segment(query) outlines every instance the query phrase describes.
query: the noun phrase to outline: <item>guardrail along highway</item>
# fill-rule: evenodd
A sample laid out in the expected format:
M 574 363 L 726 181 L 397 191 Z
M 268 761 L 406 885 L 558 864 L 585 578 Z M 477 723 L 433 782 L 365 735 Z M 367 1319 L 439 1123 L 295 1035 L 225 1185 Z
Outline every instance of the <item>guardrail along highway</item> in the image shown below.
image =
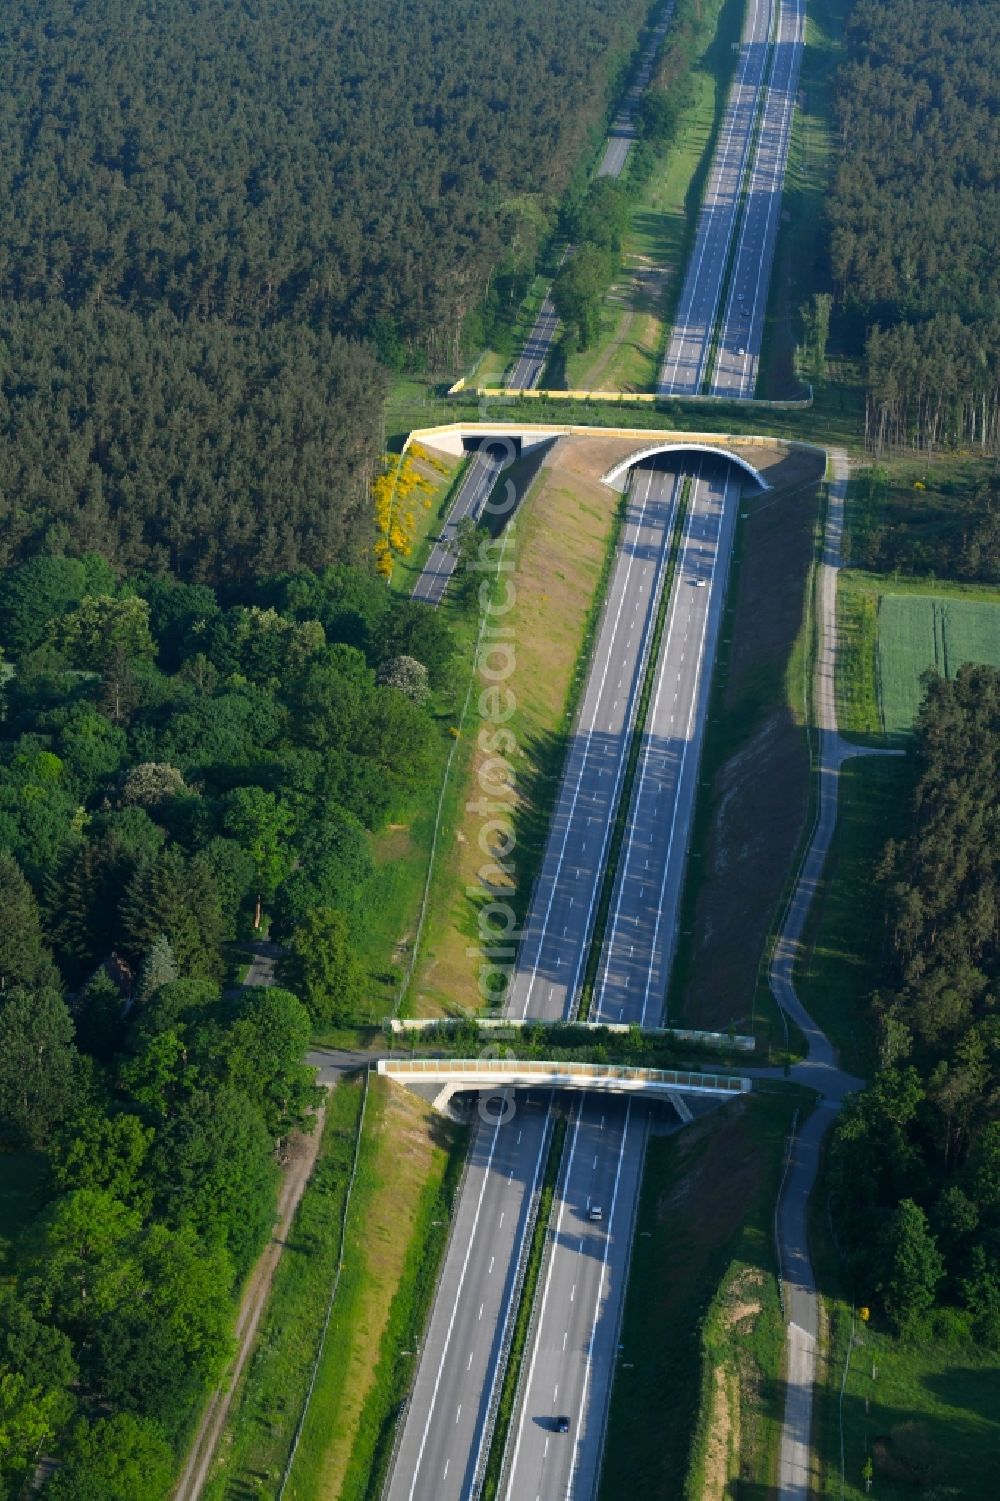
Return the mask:
M 560 1017 L 572 1014 L 578 995 L 635 717 L 682 496 L 688 500 L 666 620 L 657 655 L 649 722 L 643 736 L 594 1019 L 659 1020 L 675 924 L 680 871 L 670 880 L 668 867 L 682 860 L 691 812 L 706 689 L 721 610 L 722 586 L 736 500 L 744 477 L 724 461 L 672 454 L 669 460 L 647 462 L 632 472 L 622 533 L 508 1004 L 512 1016 Z M 546 1278 L 549 1291 L 537 1329 L 538 1351 L 517 1419 L 511 1497 L 544 1494 L 586 1496 L 597 1469 L 616 1324 L 620 1308 L 647 1116 L 643 1103 L 583 1101 L 574 1122 L 561 1176 Z M 546 1112 L 533 1106 L 523 1114 L 519 1096 L 512 1121 L 479 1125 L 475 1146 L 388 1491 L 391 1501 L 445 1501 L 476 1495 L 514 1306 L 511 1299 L 547 1145 Z M 563 1393 L 578 1402 L 571 1433 L 546 1446 L 554 1400 L 539 1388 L 556 1359 L 566 1364 Z M 581 1206 L 599 1193 L 606 1200 L 605 1219 L 579 1234 Z M 570 1325 L 560 1298 L 577 1285 Z M 648 817 L 660 826 L 651 842 Z
M 592 1497 L 598 1480 L 607 1403 L 613 1374 L 648 1117 L 643 1102 L 585 1098 L 571 1130 L 549 1236 L 540 1300 L 507 1456 L 506 1497 Z M 741 481 L 723 466 L 705 461 L 694 475 L 666 623 L 659 650 L 649 717 L 644 730 L 592 1009 L 593 1019 L 659 1023 L 673 950 L 711 673 L 721 620 L 725 578 Z M 558 1418 L 570 1417 L 570 1433 L 558 1433 Z M 595 1202 L 603 1217 L 595 1224 L 588 1217 Z
M 729 94 L 697 224 L 695 240 L 657 388 L 659 395 L 698 395 L 707 370 L 716 317 L 722 295 L 730 247 L 736 230 L 743 178 L 749 162 L 755 121 L 770 57 L 770 40 L 775 0 L 748 0 L 740 58 Z

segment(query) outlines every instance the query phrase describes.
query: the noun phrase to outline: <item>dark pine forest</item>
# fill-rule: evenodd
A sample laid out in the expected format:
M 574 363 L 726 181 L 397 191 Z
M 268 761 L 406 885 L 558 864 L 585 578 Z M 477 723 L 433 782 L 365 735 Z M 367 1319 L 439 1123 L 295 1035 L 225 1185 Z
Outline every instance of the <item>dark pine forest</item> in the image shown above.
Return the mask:
M 647 8 L 640 0 L 10 0 L 0 19 L 0 1499 L 24 1495 L 36 1479 L 47 1501 L 166 1501 L 193 1418 L 228 1362 L 237 1293 L 273 1226 L 279 1162 L 321 1095 L 301 1059 L 316 1032 L 385 1014 L 399 985 L 391 945 L 370 931 L 391 900 L 392 871 L 377 863 L 378 835 L 436 798 L 459 696 L 454 618 L 399 597 L 374 572 L 371 479 L 380 456 L 387 369 L 439 369 L 459 353 L 465 327 L 493 285 L 532 260 L 599 127 Z M 265 932 L 284 949 L 275 987 L 242 988 L 241 946 Z
M 846 26 L 848 61 L 839 73 L 836 112 L 842 155 L 828 209 L 834 282 L 841 304 L 866 333 L 866 435 L 873 447 L 975 444 L 995 451 L 1000 437 L 1000 83 L 1000 10 L 989 0 L 857 0 Z
M 648 8 L 643 0 L 471 0 L 367 0 L 362 5 L 310 0 L 88 0 L 10 0 L 0 20 L 0 563 L 23 558 L 36 549 L 97 549 L 119 568 L 167 569 L 206 582 L 351 559 L 369 538 L 365 490 L 379 447 L 384 364 L 442 365 L 456 357 L 467 317 L 482 300 L 492 273 L 532 252 L 608 101 Z

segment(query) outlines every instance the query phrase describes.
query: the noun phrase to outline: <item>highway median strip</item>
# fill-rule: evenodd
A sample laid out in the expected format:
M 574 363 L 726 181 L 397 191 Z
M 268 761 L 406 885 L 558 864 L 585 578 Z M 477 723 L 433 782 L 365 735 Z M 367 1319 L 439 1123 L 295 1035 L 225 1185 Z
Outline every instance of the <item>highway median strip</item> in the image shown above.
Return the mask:
M 768 56 L 758 91 L 748 146 L 742 167 L 738 195 L 714 319 L 705 371 L 700 388 L 701 394 L 710 394 L 723 333 L 728 317 L 729 296 L 739 256 L 751 188 L 755 176 L 757 159 L 768 99 L 773 80 L 777 54 L 776 43 L 780 19 L 780 0 L 775 0 L 771 33 L 768 38 Z
M 510 1426 L 514 1415 L 522 1368 L 532 1322 L 544 1258 L 545 1247 L 566 1140 L 567 1120 L 561 1116 L 555 1122 L 546 1162 L 520 1299 L 518 1305 L 509 1354 L 504 1367 L 495 1423 L 481 1491 L 482 1501 L 495 1501 L 499 1494 Z
M 658 669 L 660 651 L 683 539 L 693 483 L 691 476 L 685 476 L 675 516 L 651 640 L 631 735 L 622 787 L 620 792 L 586 965 L 576 1017 L 583 1022 L 589 1017 L 618 868 L 624 843 L 641 748 Z

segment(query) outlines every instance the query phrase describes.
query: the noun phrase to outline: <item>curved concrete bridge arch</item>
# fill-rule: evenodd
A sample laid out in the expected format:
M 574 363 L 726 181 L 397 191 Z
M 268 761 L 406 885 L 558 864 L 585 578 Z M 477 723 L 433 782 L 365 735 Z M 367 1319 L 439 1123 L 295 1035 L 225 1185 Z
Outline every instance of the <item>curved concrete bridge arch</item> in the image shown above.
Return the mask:
M 732 463 L 745 473 L 765 492 L 771 487 L 760 472 L 745 458 L 729 449 L 713 444 L 697 441 L 671 440 L 652 445 L 627 455 L 602 476 L 602 482 L 616 489 L 624 489 L 624 484 L 631 469 L 648 460 L 663 455 L 681 453 L 708 454 Z

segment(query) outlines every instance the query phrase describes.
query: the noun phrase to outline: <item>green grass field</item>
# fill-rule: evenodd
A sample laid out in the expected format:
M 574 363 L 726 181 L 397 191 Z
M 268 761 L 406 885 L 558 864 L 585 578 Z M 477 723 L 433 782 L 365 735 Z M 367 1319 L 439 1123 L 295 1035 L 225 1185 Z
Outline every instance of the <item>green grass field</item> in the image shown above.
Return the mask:
M 878 613 L 878 668 L 883 724 L 888 738 L 897 740 L 909 736 L 922 700 L 921 675 L 931 667 L 950 679 L 966 661 L 1000 667 L 1000 603 L 963 600 L 940 596 L 885 595 L 880 599 Z
M 1000 1374 L 995 1355 L 966 1344 L 934 1339 L 932 1331 L 909 1342 L 878 1333 L 856 1321 L 842 1402 L 840 1388 L 852 1335 L 851 1309 L 844 1300 L 832 1304 L 833 1336 L 825 1386 L 820 1389 L 814 1430 L 823 1474 L 817 1494 L 843 1501 L 861 1501 L 869 1494 L 880 1501 L 910 1501 L 915 1496 L 932 1496 L 953 1501 L 983 1501 L 993 1487 L 989 1477 L 1000 1469 Z M 874 1477 L 870 1493 L 866 1490 L 863 1467 L 870 1458 Z
M 796 983 L 804 1004 L 838 1049 L 841 1066 L 865 1078 L 873 1073 L 875 1048 L 866 1004 L 879 979 L 884 938 L 883 900 L 873 874 L 887 840 L 906 836 L 913 771 L 909 759 L 898 757 L 860 757 L 847 762 L 840 775 L 838 819 L 831 852 L 809 914 L 803 953 L 797 968 Z

